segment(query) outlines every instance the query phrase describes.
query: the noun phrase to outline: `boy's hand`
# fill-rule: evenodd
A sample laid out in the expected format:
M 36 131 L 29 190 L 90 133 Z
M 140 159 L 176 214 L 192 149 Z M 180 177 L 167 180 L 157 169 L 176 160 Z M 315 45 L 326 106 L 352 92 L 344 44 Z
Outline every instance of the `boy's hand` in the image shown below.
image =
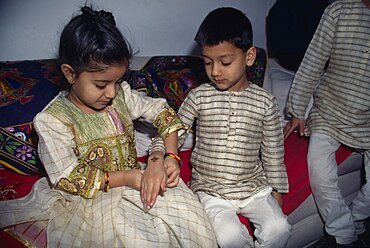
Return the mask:
M 172 188 L 177 186 L 179 182 L 180 172 L 180 170 L 179 165 L 177 160 L 173 158 L 168 156 L 167 158 L 166 156 L 164 163 L 167 170 L 168 179 L 167 180 L 167 187 Z
M 305 121 L 297 118 L 296 117 L 292 117 L 290 121 L 286 124 L 283 131 L 284 133 L 284 140 L 289 137 L 292 132 L 297 128 L 299 133 L 302 137 L 304 134 Z
M 278 203 L 281 208 L 283 204 L 283 202 L 282 198 L 281 193 L 275 191 L 271 191 L 273 192 L 271 193 L 274 198 Z
M 141 200 L 145 208 L 149 209 L 153 207 L 158 195 L 166 190 L 167 183 L 167 174 L 166 170 L 164 166 L 163 155 L 161 152 L 155 152 L 149 156 L 147 166 L 142 176 L 141 185 Z

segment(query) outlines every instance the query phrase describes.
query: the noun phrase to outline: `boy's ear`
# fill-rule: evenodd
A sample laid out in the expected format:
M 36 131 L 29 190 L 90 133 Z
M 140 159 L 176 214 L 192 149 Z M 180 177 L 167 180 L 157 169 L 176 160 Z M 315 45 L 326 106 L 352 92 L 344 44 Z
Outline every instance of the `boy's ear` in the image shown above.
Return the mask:
M 76 74 L 73 68 L 68 64 L 62 64 L 61 67 L 61 69 L 64 75 L 69 83 L 69 84 L 73 84 L 76 77 Z
M 255 47 L 252 47 L 248 49 L 246 53 L 246 64 L 247 66 L 251 66 L 253 65 L 256 58 L 257 51 Z

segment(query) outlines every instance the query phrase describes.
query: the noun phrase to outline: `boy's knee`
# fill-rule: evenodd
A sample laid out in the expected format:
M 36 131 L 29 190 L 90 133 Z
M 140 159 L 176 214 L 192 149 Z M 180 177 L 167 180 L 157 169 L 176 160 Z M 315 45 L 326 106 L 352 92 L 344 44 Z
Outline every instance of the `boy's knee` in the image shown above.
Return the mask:
M 277 221 L 275 225 L 270 225 L 270 227 L 268 228 L 266 228 L 268 232 L 268 236 L 271 237 L 276 237 L 276 239 L 284 238 L 284 237 L 288 238 L 290 230 L 291 230 L 291 226 L 286 219 L 281 219 L 281 221 Z
M 266 224 L 268 225 L 262 226 L 259 237 L 257 237 L 257 242 L 258 242 L 264 247 L 285 247 L 288 239 L 291 228 L 291 226 L 285 218 L 282 218 L 269 223 Z
M 232 247 L 254 247 L 254 245 L 252 237 L 250 236 L 248 231 L 246 227 L 242 224 L 238 225 L 227 225 L 223 226 L 216 231 L 216 237 L 218 245 L 223 248 Z

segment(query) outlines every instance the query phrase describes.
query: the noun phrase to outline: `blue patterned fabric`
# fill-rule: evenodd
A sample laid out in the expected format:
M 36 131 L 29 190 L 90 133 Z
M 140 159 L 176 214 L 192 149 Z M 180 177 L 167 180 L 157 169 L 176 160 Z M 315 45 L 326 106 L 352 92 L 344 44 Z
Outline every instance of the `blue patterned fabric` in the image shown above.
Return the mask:
M 0 164 L 4 165 L 22 174 L 28 175 L 42 173 L 43 168 L 37 156 L 36 150 L 37 142 L 37 136 L 33 128 L 32 123 L 34 116 L 44 108 L 44 107 L 59 91 L 58 85 L 61 79 L 56 70 L 56 65 L 54 60 L 32 60 L 28 61 L 0 62 L 0 140 Z

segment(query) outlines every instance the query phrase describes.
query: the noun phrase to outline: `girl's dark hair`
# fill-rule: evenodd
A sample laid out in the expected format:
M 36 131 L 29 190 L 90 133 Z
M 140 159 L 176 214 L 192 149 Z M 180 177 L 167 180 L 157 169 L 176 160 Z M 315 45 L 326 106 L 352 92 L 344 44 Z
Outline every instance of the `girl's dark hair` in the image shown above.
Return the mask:
M 206 45 L 209 46 L 213 46 L 225 41 L 230 42 L 245 52 L 253 45 L 253 36 L 251 22 L 243 12 L 234 8 L 228 7 L 223 7 L 214 10 L 209 13 L 205 18 L 201 24 L 195 37 L 195 41 L 202 47 Z
M 90 71 L 102 69 L 102 67 L 116 64 L 129 63 L 132 56 L 132 49 L 117 27 L 112 13 L 101 10 L 102 11 L 96 11 L 89 7 L 86 6 L 81 8 L 81 14 L 72 18 L 64 28 L 60 37 L 59 56 L 59 64 L 69 64 L 75 71 L 77 75 L 84 71 Z

